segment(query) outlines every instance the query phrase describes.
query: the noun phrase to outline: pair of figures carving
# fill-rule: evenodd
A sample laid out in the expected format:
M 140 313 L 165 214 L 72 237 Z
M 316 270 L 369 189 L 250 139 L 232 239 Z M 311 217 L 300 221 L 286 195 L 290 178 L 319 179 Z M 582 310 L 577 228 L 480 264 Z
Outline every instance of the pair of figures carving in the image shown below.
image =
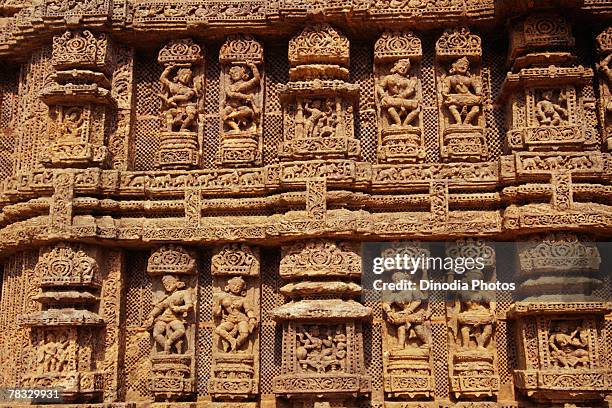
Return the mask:
M 39 374 L 59 372 L 63 371 L 68 361 L 68 348 L 69 342 L 63 334 L 56 335 L 55 333 L 49 332 L 46 336 L 46 342 L 37 349 L 37 356 L 38 370 Z
M 202 94 L 203 88 L 200 77 L 195 76 L 191 64 L 187 63 L 182 64 L 176 63 L 167 65 L 160 77 L 160 81 L 162 85 L 162 91 L 159 95 L 163 103 L 162 110 L 166 125 L 166 131 L 170 132 L 181 131 L 194 131 L 198 110 L 198 101 Z
M 567 322 L 560 322 L 551 332 L 548 340 L 549 348 L 551 355 L 555 360 L 556 364 L 563 368 L 574 368 L 586 365 L 589 359 L 587 332 L 579 324 L 574 328 Z
M 253 132 L 257 131 L 258 121 L 261 114 L 261 108 L 256 104 L 255 99 L 260 84 L 261 76 L 256 64 L 250 61 L 243 63 L 236 63 L 229 69 L 225 84 L 226 94 L 225 105 L 222 113 L 222 117 L 226 130 L 231 133 L 237 133 L 245 131 Z
M 461 311 L 456 316 L 459 333 L 460 346 L 462 350 L 477 349 L 475 350 L 485 351 L 490 343 L 493 332 L 494 317 L 487 302 L 477 300 L 469 299 L 462 302 L 459 306 Z
M 344 370 L 347 353 L 347 337 L 341 326 L 337 326 L 334 330 L 326 326 L 313 325 L 309 327 L 303 327 L 297 334 L 299 344 L 296 350 L 296 357 L 301 366 L 304 371 L 314 371 L 318 373 L 323 373 L 330 371 Z
M 213 305 L 213 314 L 221 319 L 214 332 L 220 337 L 222 347 L 224 352 L 236 352 L 243 349 L 249 337 L 254 331 L 258 325 L 258 322 L 255 309 L 251 303 L 246 299 L 246 283 L 242 277 L 234 277 L 229 279 L 222 293 L 215 301 Z
M 160 353 L 165 354 L 175 353 L 180 354 L 184 353 L 183 346 L 185 340 L 187 320 L 188 315 L 194 308 L 194 300 L 191 288 L 186 288 L 186 284 L 173 275 L 164 275 L 161 280 L 166 293 L 164 297 L 155 303 L 154 307 L 144 325 L 149 330 L 153 329 L 153 339 L 160 349 Z
M 310 100 L 305 100 L 301 107 L 304 113 L 303 132 L 303 137 L 311 138 L 326 137 L 331 137 L 335 135 L 338 122 L 337 112 L 339 109 L 339 100 L 335 104 L 332 100 L 324 99 L 312 99 Z

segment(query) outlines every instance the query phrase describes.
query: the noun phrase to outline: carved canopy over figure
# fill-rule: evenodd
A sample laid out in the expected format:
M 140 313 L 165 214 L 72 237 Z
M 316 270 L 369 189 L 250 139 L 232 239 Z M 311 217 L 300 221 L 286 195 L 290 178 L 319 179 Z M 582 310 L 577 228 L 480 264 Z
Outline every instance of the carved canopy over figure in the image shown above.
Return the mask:
M 246 66 L 237 64 L 231 67 L 226 78 L 226 95 L 225 106 L 223 110 L 223 119 L 226 130 L 230 132 L 251 131 L 256 131 L 258 126 L 258 119 L 261 113 L 261 108 L 256 105 L 255 98 L 261 78 L 258 68 L 253 62 L 246 62 Z
M 567 122 L 568 111 L 559 104 L 554 101 L 554 93 L 551 89 L 542 91 L 542 100 L 538 101 L 536 105 L 536 117 L 540 125 L 553 126 L 561 125 Z M 558 98 L 558 102 L 564 102 L 566 98 L 562 91 Z
M 190 64 L 168 64 L 160 76 L 160 81 L 162 84 L 162 93 L 159 95 L 163 102 L 163 113 L 166 123 L 166 131 L 170 132 L 177 131 L 193 131 L 198 110 L 198 100 L 202 91 L 202 85 L 198 77 L 195 78 Z
M 165 275 L 162 279 L 162 284 L 167 294 L 154 305 L 149 317 L 144 324 L 147 329 L 153 328 L 153 337 L 155 341 L 162 349 L 162 353 L 167 354 L 171 353 L 174 347 L 175 353 L 180 354 L 183 352 L 183 344 L 186 331 L 186 319 L 190 311 L 194 310 L 194 304 L 192 292 L 190 288 L 185 288 L 186 284 L 172 275 Z
M 455 123 L 459 125 L 472 125 L 477 118 L 481 110 L 480 106 L 483 100 L 481 83 L 477 77 L 471 75 L 469 71 L 470 63 L 466 57 L 462 57 L 453 62 L 449 70 L 449 74 L 443 78 L 442 91 L 442 95 L 444 99 L 444 103 L 448 108 Z
M 244 280 L 240 277 L 234 277 L 229 279 L 223 293 L 218 297 L 213 305 L 213 314 L 221 318 L 220 324 L 216 327 L 215 331 L 221 338 L 222 345 L 224 352 L 237 352 L 246 342 L 250 334 L 254 331 L 258 324 L 255 309 L 246 298 L 246 294 L 244 291 L 246 284 Z
M 421 109 L 419 101 L 416 98 L 417 94 L 418 78 L 409 76 L 411 66 L 411 62 L 409 58 L 397 60 L 390 71 L 390 74 L 386 75 L 380 79 L 376 86 L 376 91 L 379 98 L 381 106 L 385 111 L 388 124 L 392 126 L 409 126 L 413 124 Z
M 548 341 L 551 354 L 561 368 L 575 368 L 578 366 L 583 366 L 587 364 L 589 359 L 587 332 L 578 324 L 573 331 L 569 322 L 561 322 L 552 330 Z

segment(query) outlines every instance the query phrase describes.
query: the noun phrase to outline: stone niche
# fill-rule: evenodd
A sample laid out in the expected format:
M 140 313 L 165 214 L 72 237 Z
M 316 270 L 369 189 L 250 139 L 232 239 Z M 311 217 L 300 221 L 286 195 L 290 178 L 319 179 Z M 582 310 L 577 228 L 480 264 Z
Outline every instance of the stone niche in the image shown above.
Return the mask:
M 378 150 L 377 154 L 379 162 L 388 163 L 410 163 L 423 162 L 425 158 L 425 148 L 423 134 L 422 89 L 420 77 L 420 63 L 422 56 L 421 40 L 410 32 L 395 32 L 387 31 L 375 42 L 374 55 L 375 94 L 378 119 Z
M 355 397 L 369 394 L 372 380 L 365 374 L 363 342 L 364 321 L 370 317 L 371 310 L 352 299 L 360 294 L 361 288 L 355 281 L 361 276 L 361 260 L 357 245 L 321 240 L 300 242 L 282 247 L 280 270 L 281 277 L 289 281 L 280 291 L 289 299 L 288 303 L 273 310 L 272 317 L 282 325 L 283 334 L 282 351 L 282 374 L 274 378 L 273 387 L 275 395 L 289 398 L 293 407 L 308 406 L 319 402 L 340 404 L 351 407 Z
M 258 249 L 242 244 L 228 244 L 215 248 L 212 258 L 211 269 L 213 277 L 213 301 L 212 310 L 215 321 L 212 343 L 212 351 L 213 363 L 209 389 L 212 395 L 219 400 L 243 400 L 255 397 L 259 389 L 259 346 L 260 302 L 260 262 Z
M 152 332 L 152 348 L 150 356 L 152 375 L 150 382 L 150 389 L 155 399 L 161 401 L 174 401 L 189 398 L 195 390 L 195 323 L 196 275 L 196 260 L 192 252 L 180 246 L 167 245 L 159 248 L 152 253 L 148 260 L 147 271 L 151 277 L 153 285 L 153 308 L 144 323 L 144 329 Z
M 517 342 L 517 368 L 514 372 L 514 384 L 521 392 L 531 399 L 544 404 L 582 402 L 600 404 L 612 388 L 612 370 L 606 362 L 604 316 L 612 311 L 612 303 L 593 294 L 594 288 L 602 282 L 596 279 L 601 260 L 596 244 L 571 233 L 560 232 L 531 238 L 517 243 L 517 257 L 523 298 L 512 306 L 508 316 L 515 321 L 515 338 Z
M 21 326 L 30 328 L 30 342 L 24 354 L 26 358 L 26 371 L 22 377 L 22 386 L 32 388 L 60 388 L 66 401 L 95 401 L 100 399 L 103 391 L 104 372 L 98 368 L 99 351 L 104 347 L 103 334 L 104 319 L 95 311 L 100 299 L 100 265 L 102 258 L 102 251 L 97 248 L 80 244 L 61 244 L 41 249 L 38 262 L 35 267 L 35 275 L 39 278 L 40 293 L 33 298 L 43 306 L 39 312 L 18 316 L 18 322 Z
M 593 150 L 599 147 L 599 137 L 595 129 L 596 117 L 594 99 L 592 95 L 593 70 L 577 64 L 577 60 L 573 52 L 575 42 L 570 24 L 563 16 L 553 13 L 540 14 L 536 13 L 514 23 L 510 37 L 509 60 L 513 62 L 511 68 L 502 86 L 502 100 L 507 101 L 507 124 L 506 147 L 509 152 L 525 151 L 534 152 L 556 152 Z
M 346 82 L 349 75 L 349 42 L 347 38 L 328 24 L 309 25 L 290 41 L 288 54 L 290 66 L 289 75 L 290 81 L 280 91 L 284 122 L 284 139 L 279 148 L 279 154 L 284 161 L 318 158 L 317 159 L 358 157 L 360 150 L 359 141 L 354 138 L 354 114 L 358 100 L 359 89 L 357 85 Z
M 49 142 L 41 152 L 41 162 L 48 167 L 74 167 L 107 166 L 108 153 L 105 140 L 116 104 L 110 90 L 111 86 L 110 79 L 115 66 L 116 49 L 112 41 L 103 33 L 98 34 L 85 30 L 72 30 L 53 37 L 52 62 L 55 71 L 51 77 L 52 81 L 41 91 L 41 100 L 49 106 L 49 113 L 47 129 Z

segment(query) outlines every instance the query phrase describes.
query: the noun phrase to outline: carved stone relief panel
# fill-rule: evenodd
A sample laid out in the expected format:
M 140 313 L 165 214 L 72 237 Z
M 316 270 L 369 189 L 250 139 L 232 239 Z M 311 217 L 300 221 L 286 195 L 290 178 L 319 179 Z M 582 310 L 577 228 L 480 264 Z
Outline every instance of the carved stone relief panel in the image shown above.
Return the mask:
M 495 342 L 495 298 L 493 293 L 481 290 L 468 289 L 458 292 L 457 297 L 449 304 L 447 312 L 447 324 L 449 328 L 449 344 L 451 363 L 451 391 L 458 399 L 484 399 L 496 396 L 500 387 L 500 380 L 497 365 L 497 348 Z M 447 244 L 446 255 L 452 258 L 482 258 L 483 268 L 468 269 L 462 274 L 456 274 L 454 270 L 450 272 L 449 281 L 457 279 L 470 285 L 472 281 L 496 282 L 494 246 L 482 240 L 469 238 L 459 240 L 452 244 Z
M 383 336 L 384 390 L 389 398 L 414 399 L 429 399 L 433 392 L 434 386 L 432 354 L 431 308 L 429 302 L 430 294 L 426 291 L 416 290 L 405 290 L 382 292 L 382 308 L 384 315 Z M 381 252 L 382 257 L 395 259 L 398 255 L 402 258 L 409 257 L 413 259 L 430 256 L 430 252 L 425 245 L 417 242 L 392 244 Z M 413 274 L 398 270 L 389 270 L 385 273 L 391 273 L 393 282 L 410 281 L 419 286 L 422 280 L 428 281 L 428 269 L 421 268 Z
M 153 377 L 150 384 L 151 390 L 156 400 L 173 401 L 186 398 L 194 392 L 195 378 L 195 337 L 196 261 L 194 255 L 188 250 L 179 246 L 167 245 L 161 247 L 152 253 L 148 262 L 147 271 L 153 278 L 153 308 L 143 327 L 151 332 L 153 345 L 150 357 Z
M 212 257 L 211 270 L 213 277 L 213 298 L 212 311 L 215 321 L 212 343 L 213 364 L 209 390 L 216 398 L 224 400 L 232 399 L 248 399 L 258 394 L 259 390 L 259 326 L 261 321 L 260 314 L 259 251 L 244 244 L 228 244 L 216 248 Z
M 218 163 L 223 166 L 237 166 L 260 165 L 262 160 L 262 154 L 264 75 L 263 65 L 264 61 L 263 46 L 250 35 L 235 35 L 227 38 L 220 51 L 219 59 L 222 66 L 220 85 L 222 132 Z
M 308 26 L 289 41 L 289 60 L 291 67 L 289 71 L 290 82 L 281 89 L 281 102 L 283 106 L 284 128 L 284 140 L 280 147 L 279 155 L 286 160 L 293 160 L 319 158 L 335 158 L 356 157 L 359 153 L 359 142 L 354 138 L 353 119 L 359 87 L 348 82 L 349 43 L 347 38 L 329 25 L 325 24 Z
M 604 133 L 605 143 L 607 150 L 612 150 L 612 68 L 611 64 L 612 58 L 612 28 L 611 26 L 597 36 L 597 43 L 601 58 L 597 65 L 600 75 L 600 82 L 599 91 L 600 101 L 599 106 L 600 116 Z
M 162 91 L 159 95 L 162 101 L 162 110 L 161 115 L 164 122 L 159 153 L 157 157 L 157 167 L 164 169 L 181 169 L 198 167 L 200 161 L 199 144 L 199 135 L 202 131 L 202 109 L 204 86 L 203 71 L 203 49 L 188 38 L 180 40 L 171 41 L 159 51 L 158 62 L 165 67 L 160 77 Z
M 420 62 L 422 55 L 421 41 L 412 32 L 396 32 L 386 31 L 376 42 L 374 50 L 375 91 L 378 120 L 378 155 L 379 162 L 413 163 L 423 161 L 425 157 L 425 150 L 423 134 L 422 99 L 422 88 L 420 78 Z

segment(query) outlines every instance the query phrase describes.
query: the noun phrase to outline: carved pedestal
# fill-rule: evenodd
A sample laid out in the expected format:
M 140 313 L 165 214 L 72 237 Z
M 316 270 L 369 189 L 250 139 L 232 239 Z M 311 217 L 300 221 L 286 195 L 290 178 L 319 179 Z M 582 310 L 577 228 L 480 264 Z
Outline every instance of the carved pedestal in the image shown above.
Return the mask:
M 420 62 L 422 55 L 421 43 L 418 37 L 409 32 L 391 32 L 387 31 L 376 41 L 374 53 L 375 58 L 376 100 L 379 126 L 378 149 L 377 155 L 380 162 L 399 163 L 409 163 L 422 162 L 425 158 L 425 150 L 423 134 L 422 101 L 422 90 L 420 78 Z
M 283 106 L 284 128 L 284 140 L 279 148 L 279 155 L 286 160 L 296 160 L 318 158 L 345 158 L 358 156 L 360 149 L 358 140 L 354 139 L 353 128 L 353 114 L 357 101 L 359 86 L 348 83 L 349 42 L 346 37 L 327 24 L 307 26 L 300 34 L 291 39 L 289 46 L 289 61 L 292 67 L 289 72 L 290 81 L 281 91 L 281 102 Z
M 284 295 L 295 300 L 273 310 L 272 315 L 283 327 L 282 374 L 274 378 L 274 393 L 291 399 L 294 406 L 322 401 L 326 402 L 347 400 L 349 406 L 356 396 L 368 394 L 371 388 L 370 378 L 366 376 L 363 357 L 363 321 L 370 316 L 371 310 L 352 300 L 342 300 L 360 293 L 361 287 L 350 281 L 359 277 L 361 273 L 360 257 L 356 246 L 325 241 L 309 241 L 283 247 L 280 273 L 283 278 L 293 280 L 303 278 L 308 280 L 285 285 L 281 290 Z
M 156 400 L 173 401 L 187 398 L 194 392 L 195 372 L 195 311 L 196 263 L 195 258 L 191 252 L 179 246 L 169 245 L 159 248 L 151 254 L 146 270 L 153 278 L 153 308 L 145 324 L 145 329 L 151 330 L 153 347 L 151 355 L 152 376 L 149 388 Z
M 41 151 L 41 160 L 47 167 L 72 167 L 103 166 L 107 164 L 107 149 L 105 139 L 110 122 L 110 116 L 116 104 L 111 95 L 109 78 L 115 66 L 115 47 L 105 34 L 94 34 L 89 31 L 67 31 L 63 34 L 54 37 L 52 62 L 56 71 L 53 76 L 53 82 L 41 91 L 41 98 L 49 107 L 48 134 L 50 143 Z
M 162 169 L 186 169 L 199 167 L 199 149 L 198 136 L 202 122 L 200 117 L 202 112 L 200 104 L 203 96 L 203 78 L 202 71 L 203 60 L 202 49 L 190 39 L 170 41 L 166 46 L 161 49 L 158 56 L 158 62 L 164 66 L 160 79 L 162 86 L 162 92 L 160 96 L 162 100 L 162 117 L 164 124 L 159 151 L 157 157 L 157 166 Z
M 212 345 L 213 363 L 210 384 L 210 393 L 219 400 L 237 399 L 251 399 L 259 393 L 259 333 L 258 329 L 260 320 L 259 299 L 259 281 L 260 267 L 258 250 L 239 244 L 229 244 L 216 248 L 212 258 L 213 290 L 213 314 L 215 318 L 215 326 Z
M 222 111 L 221 118 L 223 130 L 217 162 L 221 165 L 235 167 L 239 166 L 260 165 L 262 160 L 262 141 L 264 80 L 262 67 L 264 61 L 263 46 L 251 36 L 245 35 L 228 36 L 228 38 L 221 48 L 219 59 L 222 65 L 220 94 Z
M 80 245 L 59 244 L 42 250 L 34 272 L 39 279 L 41 291 L 34 299 L 43 305 L 42 311 L 19 316 L 18 320 L 20 325 L 30 328 L 30 347 L 25 354 L 28 358 L 28 371 L 22 376 L 22 386 L 33 388 L 61 388 L 65 400 L 99 400 L 103 389 L 103 372 L 98 366 L 99 349 L 103 346 L 102 328 L 105 322 L 98 314 L 88 309 L 96 308 L 99 300 L 100 278 L 99 263 L 101 259 L 101 250 Z
M 467 28 L 453 30 L 446 30 L 436 43 L 436 70 L 438 89 L 438 96 L 440 131 L 440 153 L 443 160 L 448 161 L 483 161 L 487 159 L 488 152 L 485 128 L 485 96 L 480 69 L 482 50 L 480 37 L 471 33 Z

